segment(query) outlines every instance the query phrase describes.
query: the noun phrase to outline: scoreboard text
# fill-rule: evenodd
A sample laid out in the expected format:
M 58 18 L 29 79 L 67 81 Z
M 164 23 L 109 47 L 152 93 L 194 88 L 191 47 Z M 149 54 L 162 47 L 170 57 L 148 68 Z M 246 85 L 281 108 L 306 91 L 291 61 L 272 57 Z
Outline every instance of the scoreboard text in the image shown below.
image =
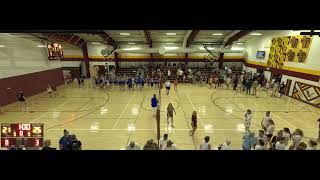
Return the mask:
M 42 147 L 43 145 L 43 141 L 44 131 L 43 133 L 44 128 L 43 124 L 36 123 L 30 124 L 24 124 L 20 123 L 22 124 L 1 124 L 1 147 Z

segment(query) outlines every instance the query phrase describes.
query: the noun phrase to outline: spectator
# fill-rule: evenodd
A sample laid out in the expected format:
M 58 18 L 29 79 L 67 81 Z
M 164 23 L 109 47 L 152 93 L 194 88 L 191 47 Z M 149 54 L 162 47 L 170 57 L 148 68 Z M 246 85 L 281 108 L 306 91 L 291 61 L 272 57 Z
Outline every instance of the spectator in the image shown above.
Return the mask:
M 268 140 L 266 136 L 267 135 L 265 135 L 263 130 L 259 130 L 259 132 L 258 136 L 255 138 L 254 149 L 255 147 L 258 143 L 261 138 L 264 142 L 266 149 L 268 144 Z
M 268 126 L 269 126 L 269 121 L 272 119 L 270 115 L 270 111 L 268 111 L 267 110 L 266 115 L 263 119 L 262 118 L 261 125 L 264 131 L 266 131 Z
M 168 134 L 164 134 L 163 136 L 164 137 L 160 139 L 159 145 L 160 145 L 159 149 L 162 150 L 166 147 L 167 143 L 167 142 L 169 139 L 168 138 Z
M 169 141 L 168 139 L 167 144 L 163 149 L 164 150 L 178 150 L 175 144 L 173 144 L 173 143 L 170 139 Z
M 293 143 L 290 147 L 289 149 L 296 149 L 299 145 L 302 139 L 303 135 L 303 131 L 300 129 L 296 129 L 292 136 Z
M 317 145 L 317 142 L 313 140 L 309 140 L 308 143 L 308 148 L 307 146 L 306 150 L 318 150 L 316 149 Z
M 283 130 L 283 137 L 285 138 L 284 141 L 284 145 L 287 146 L 289 141 L 290 139 L 291 141 L 291 134 L 289 128 L 285 127 Z
M 243 142 L 242 146 L 243 150 L 251 150 L 252 146 L 253 148 L 254 142 L 254 137 L 255 133 L 253 132 L 246 132 L 244 136 L 243 137 Z
M 49 97 L 52 97 L 52 93 L 53 91 L 51 85 L 49 84 L 47 88 L 47 90 Z
M 259 139 L 258 143 L 255 147 L 254 149 L 257 150 L 266 150 L 265 145 L 265 143 L 263 139 Z
M 52 140 L 48 139 L 44 141 L 44 148 L 43 146 L 42 150 L 56 150 L 56 148 L 54 148 L 50 147 L 51 143 L 51 141 Z
M 82 145 L 81 141 L 79 141 L 76 137 L 76 135 L 71 135 L 70 134 L 68 143 L 67 148 L 67 150 L 82 150 Z
M 307 145 L 303 142 L 299 143 L 299 145 L 293 150 L 306 150 L 307 149 Z
M 226 142 L 222 144 L 220 150 L 231 150 L 230 147 L 231 141 L 230 140 L 226 140 Z
M 59 142 L 59 146 L 60 150 L 66 150 L 67 148 L 67 146 L 69 138 L 69 133 L 65 128 L 64 133 L 64 135 L 60 138 Z
M 211 150 L 211 145 L 209 144 L 210 138 L 209 136 L 206 136 L 204 139 L 203 143 L 200 145 L 200 149 L 203 150 Z
M 140 146 L 136 143 L 133 141 L 132 141 L 126 146 L 126 150 L 141 150 Z
M 149 139 L 151 140 L 148 140 L 146 144 L 144 145 L 143 150 L 158 150 L 158 147 L 156 143 L 154 143 L 153 139 Z
M 278 140 L 275 145 L 275 150 L 285 150 L 285 138 L 283 137 L 279 137 Z

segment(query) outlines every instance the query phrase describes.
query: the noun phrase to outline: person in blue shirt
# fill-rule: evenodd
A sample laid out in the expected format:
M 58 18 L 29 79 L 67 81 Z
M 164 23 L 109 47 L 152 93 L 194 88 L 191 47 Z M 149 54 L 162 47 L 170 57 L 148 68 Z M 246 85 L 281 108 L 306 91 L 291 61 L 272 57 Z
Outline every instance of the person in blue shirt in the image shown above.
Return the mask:
M 142 78 L 140 77 L 138 77 L 137 82 L 139 89 L 142 90 Z
M 158 99 L 156 98 L 156 94 L 154 94 L 153 98 L 151 100 L 151 104 L 153 111 L 153 116 L 157 115 L 156 114 L 156 112 L 158 104 Z
M 247 132 L 243 137 L 243 141 L 242 146 L 243 150 L 252 150 L 250 149 L 254 146 L 255 142 L 255 138 L 254 137 L 255 133 L 253 132 Z
M 64 133 L 64 135 L 60 138 L 59 142 L 59 146 L 60 150 L 66 150 L 67 148 L 68 143 L 69 139 L 69 133 L 65 128 Z
M 129 77 L 128 82 L 127 80 L 129 90 L 132 89 L 132 79 L 130 78 Z

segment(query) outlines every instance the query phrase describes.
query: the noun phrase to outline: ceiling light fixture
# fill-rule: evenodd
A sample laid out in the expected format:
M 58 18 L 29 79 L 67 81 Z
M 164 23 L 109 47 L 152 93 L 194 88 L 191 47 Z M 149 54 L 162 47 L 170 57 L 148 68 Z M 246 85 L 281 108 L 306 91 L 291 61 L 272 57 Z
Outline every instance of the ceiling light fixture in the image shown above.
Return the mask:
M 45 45 L 39 45 L 37 47 L 43 48 L 48 46 Z
M 222 36 L 224 34 L 220 33 L 214 33 L 211 35 L 218 36 Z
M 139 50 L 141 48 L 135 47 L 131 47 L 133 48 L 126 48 L 122 50 L 132 51 L 135 50 Z
M 6 47 L 4 45 L 0 45 L 0 47 Z
M 171 42 L 169 42 L 165 44 L 171 45 L 169 44 L 175 44 Z
M 231 50 L 234 51 L 241 51 L 245 49 L 242 47 L 232 47 Z
M 131 34 L 129 33 L 120 33 L 120 35 L 130 36 L 129 35 Z
M 167 50 L 174 50 L 180 48 L 178 47 L 163 47 Z
M 176 35 L 176 33 L 166 33 L 166 35 L 171 36 L 169 35 L 173 36 L 171 35 Z
M 100 44 L 102 43 L 97 42 L 93 42 L 90 44 L 96 44 L 94 45 Z
M 252 33 L 249 35 L 256 36 L 261 36 L 263 34 L 259 33 Z
M 133 45 L 137 43 L 131 42 L 127 43 L 131 45 Z

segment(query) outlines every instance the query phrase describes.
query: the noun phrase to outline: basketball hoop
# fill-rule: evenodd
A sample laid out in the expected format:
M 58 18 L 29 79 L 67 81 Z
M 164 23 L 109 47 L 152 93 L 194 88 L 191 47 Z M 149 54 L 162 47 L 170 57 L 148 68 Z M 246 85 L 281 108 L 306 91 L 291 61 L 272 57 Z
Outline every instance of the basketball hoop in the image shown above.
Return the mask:
M 216 53 L 214 54 L 209 54 L 204 56 L 204 58 L 210 61 L 211 62 L 217 61 L 219 58 L 217 54 Z

